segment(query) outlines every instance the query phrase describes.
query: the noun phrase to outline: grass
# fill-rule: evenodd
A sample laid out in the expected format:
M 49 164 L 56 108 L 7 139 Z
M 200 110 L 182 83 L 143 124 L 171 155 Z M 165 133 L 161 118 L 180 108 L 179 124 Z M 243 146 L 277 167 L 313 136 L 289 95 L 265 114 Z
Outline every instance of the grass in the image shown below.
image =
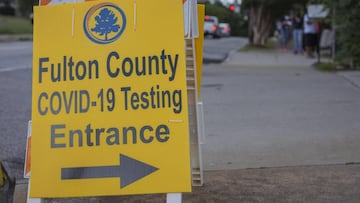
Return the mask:
M 322 63 L 316 64 L 315 68 L 318 70 L 323 71 L 329 72 L 333 72 L 338 70 L 338 68 L 336 64 L 331 62 L 324 62 Z
M 271 51 L 275 49 L 277 44 L 277 42 L 271 38 L 264 44 L 266 45 L 254 45 L 248 44 L 237 51 L 243 52 L 254 51 Z
M 31 23 L 30 19 L 11 16 L 4 16 L 0 15 L 0 34 L 32 34 L 33 32 L 33 26 Z

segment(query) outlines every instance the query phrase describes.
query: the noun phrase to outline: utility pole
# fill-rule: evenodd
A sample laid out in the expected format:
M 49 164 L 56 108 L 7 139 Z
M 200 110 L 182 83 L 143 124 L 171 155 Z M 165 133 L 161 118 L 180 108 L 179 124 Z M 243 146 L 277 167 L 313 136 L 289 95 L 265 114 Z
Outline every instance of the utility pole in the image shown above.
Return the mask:
M 333 4 L 332 7 L 333 11 L 332 20 L 332 30 L 333 34 L 332 32 L 333 37 L 332 48 L 332 56 L 333 60 L 335 60 L 336 52 L 336 39 L 335 41 L 336 37 L 336 11 L 337 1 L 335 0 L 333 0 Z

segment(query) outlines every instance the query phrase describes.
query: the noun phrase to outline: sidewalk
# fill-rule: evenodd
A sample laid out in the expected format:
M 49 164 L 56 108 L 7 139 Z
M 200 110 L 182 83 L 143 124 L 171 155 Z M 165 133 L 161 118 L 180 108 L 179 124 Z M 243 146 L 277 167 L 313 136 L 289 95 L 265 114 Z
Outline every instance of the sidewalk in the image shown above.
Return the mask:
M 272 51 L 249 51 L 247 52 L 231 51 L 228 56 L 222 64 L 232 65 L 236 66 L 240 68 L 265 67 L 274 68 L 274 67 L 281 68 L 285 68 L 289 69 L 302 67 L 315 68 L 314 66 L 320 59 L 320 62 L 330 62 L 333 60 L 330 58 L 322 57 L 319 59 L 316 57 L 312 59 L 307 58 L 306 55 L 294 54 L 290 51 L 283 52 L 283 51 L 274 50 Z M 354 85 L 360 87 L 360 71 L 339 71 L 335 73 L 345 78 Z
M 229 55 L 225 62 L 226 64 L 235 65 L 242 67 L 251 67 L 255 66 L 274 67 L 274 66 L 279 67 L 310 67 L 319 60 L 316 58 L 310 59 L 303 55 L 298 54 L 296 55 L 289 51 L 284 52 L 276 50 L 271 50 L 267 51 L 232 51 Z M 330 59 L 321 59 L 327 61 Z

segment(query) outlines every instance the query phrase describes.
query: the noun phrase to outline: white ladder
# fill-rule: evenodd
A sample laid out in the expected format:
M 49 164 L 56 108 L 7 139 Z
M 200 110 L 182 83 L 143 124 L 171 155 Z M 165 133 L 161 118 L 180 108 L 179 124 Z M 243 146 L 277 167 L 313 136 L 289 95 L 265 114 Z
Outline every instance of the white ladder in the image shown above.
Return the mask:
M 195 186 L 202 186 L 203 184 L 202 162 L 201 151 L 199 127 L 198 108 L 198 97 L 197 88 L 196 66 L 195 47 L 194 39 L 185 39 L 186 51 L 186 70 L 187 88 L 188 102 L 189 124 L 190 145 L 191 163 L 192 185 Z

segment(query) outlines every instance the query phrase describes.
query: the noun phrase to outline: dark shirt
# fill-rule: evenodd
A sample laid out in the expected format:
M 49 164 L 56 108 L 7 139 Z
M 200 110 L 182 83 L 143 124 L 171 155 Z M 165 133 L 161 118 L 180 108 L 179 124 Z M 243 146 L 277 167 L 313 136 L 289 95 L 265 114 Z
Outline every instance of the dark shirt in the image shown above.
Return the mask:
M 293 25 L 293 28 L 296 29 L 302 29 L 303 25 L 302 19 L 300 18 L 295 18 L 297 17 L 293 18 L 293 23 L 292 21 Z

